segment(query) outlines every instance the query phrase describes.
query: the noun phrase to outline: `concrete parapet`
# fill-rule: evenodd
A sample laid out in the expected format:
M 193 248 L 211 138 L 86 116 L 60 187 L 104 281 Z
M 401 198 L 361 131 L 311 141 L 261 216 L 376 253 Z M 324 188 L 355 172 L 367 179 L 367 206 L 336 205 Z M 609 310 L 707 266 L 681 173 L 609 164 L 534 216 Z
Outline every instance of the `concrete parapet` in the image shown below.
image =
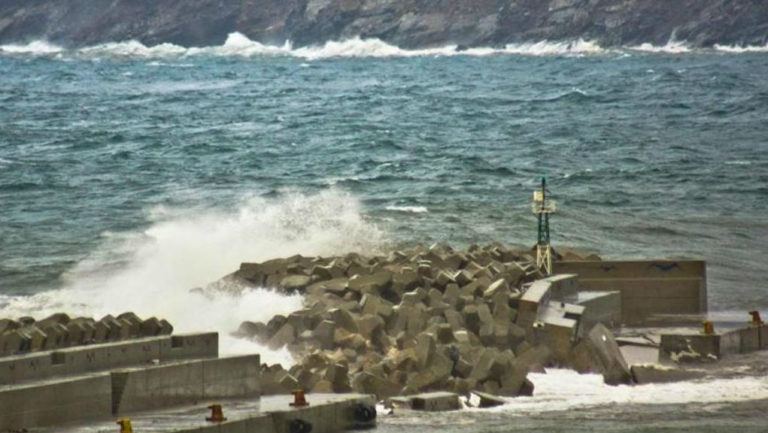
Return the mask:
M 227 398 L 243 396 L 257 396 L 261 395 L 260 364 L 260 355 L 244 355 L 239 356 L 206 360 L 202 361 L 203 369 L 204 397 L 208 399 L 215 398 Z
M 631 325 L 644 325 L 651 315 L 685 315 L 705 313 L 707 309 L 706 266 L 705 261 L 578 261 L 576 262 L 558 262 L 553 266 L 557 272 L 576 273 L 579 277 L 579 291 L 620 291 L 622 298 L 622 322 Z
M 166 360 L 174 360 L 198 358 L 216 358 L 218 355 L 218 332 L 209 332 L 207 333 L 183 334 L 170 336 L 171 343 L 161 354 L 161 359 Z
M 49 352 L 41 352 L 22 355 L 18 355 L 0 358 L 0 385 L 20 383 L 25 380 L 46 378 L 52 376 L 57 370 L 52 369 L 52 359 Z
M 19 431 L 39 426 L 56 425 L 83 420 L 107 418 L 111 413 L 111 383 L 109 374 L 105 373 L 85 377 L 45 381 L 23 385 L 0 386 L 0 431 Z
M 207 407 L 212 401 L 200 401 L 190 405 L 177 406 L 130 415 L 132 426 L 135 432 L 169 433 L 287 433 L 296 432 L 290 427 L 297 424 L 297 420 L 311 426 L 311 433 L 337 433 L 355 428 L 369 428 L 375 426 L 375 411 L 371 412 L 375 403 L 373 396 L 361 394 L 308 394 L 307 399 L 311 405 L 304 407 L 293 407 L 288 404 L 293 400 L 293 396 L 274 396 L 257 399 L 231 399 L 215 402 L 223 406 L 223 413 L 227 420 L 223 422 L 208 422 L 204 419 L 211 414 Z M 86 423 L 75 423 L 64 426 L 60 425 L 36 429 L 34 433 L 70 433 L 118 431 L 114 418 L 108 416 L 98 421 Z M 361 414 L 365 419 L 365 414 L 374 416 L 372 420 L 361 422 Z
M 555 274 L 543 279 L 551 284 L 551 300 L 574 303 L 577 301 L 578 297 L 579 280 L 577 274 Z
M 291 425 L 296 420 L 300 420 L 310 424 L 312 433 L 337 433 L 362 425 L 371 426 L 371 421 L 361 423 L 356 413 L 361 404 L 370 408 L 375 406 L 375 400 L 373 396 L 361 394 L 339 395 L 341 399 L 334 403 L 326 403 L 317 400 L 327 398 L 323 395 L 311 394 L 307 396 L 310 406 L 295 408 L 285 407 L 285 409 L 272 410 L 269 406 L 262 404 L 263 410 L 269 410 L 271 414 L 275 433 L 292 433 Z
M 260 396 L 260 358 L 258 354 L 239 357 L 189 361 L 151 367 L 125 369 L 112 372 L 112 409 L 114 414 L 123 414 L 138 411 L 171 406 L 209 398 L 226 398 Z
M 449 392 L 431 392 L 411 396 L 411 408 L 415 410 L 430 411 L 442 411 L 457 410 L 461 408 L 459 397 L 457 394 Z
M 686 362 L 710 362 L 715 361 L 728 354 L 745 353 L 753 350 L 757 350 L 759 338 L 759 328 L 755 327 L 712 334 L 662 334 L 661 339 L 659 357 L 661 361 Z
M 706 278 L 706 262 L 698 260 L 641 260 L 639 261 L 562 261 L 553 263 L 554 272 L 558 273 L 577 274 L 580 280 L 585 279 L 602 279 L 606 278 L 617 279 L 671 278 Z
M 52 367 L 56 370 L 56 374 L 70 375 L 135 365 L 148 364 L 161 359 L 162 353 L 170 347 L 170 337 L 150 337 L 140 339 L 100 344 L 73 347 L 54 351 L 49 354 L 52 359 Z
M 596 323 L 601 323 L 610 328 L 617 328 L 622 322 L 622 318 L 621 314 L 622 308 L 622 303 L 621 292 L 617 291 L 595 292 L 584 291 L 579 293 L 578 304 L 585 307 L 581 320 L 581 330 L 591 329 Z

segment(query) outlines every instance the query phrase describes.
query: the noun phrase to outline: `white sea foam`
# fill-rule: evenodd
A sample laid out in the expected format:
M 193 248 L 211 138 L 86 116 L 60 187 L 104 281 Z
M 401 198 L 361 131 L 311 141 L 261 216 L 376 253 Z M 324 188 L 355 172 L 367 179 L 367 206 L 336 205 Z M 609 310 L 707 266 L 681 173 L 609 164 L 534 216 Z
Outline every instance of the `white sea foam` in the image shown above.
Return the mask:
M 390 205 L 385 208 L 386 210 L 398 212 L 409 213 L 414 213 L 418 214 L 423 213 L 428 213 L 428 209 L 423 206 L 400 206 Z
M 96 60 L 105 57 L 147 58 L 151 59 L 196 56 L 220 56 L 245 57 L 282 56 L 313 60 L 336 58 L 380 58 L 397 57 L 523 55 L 528 56 L 575 56 L 613 54 L 629 55 L 633 51 L 652 53 L 680 54 L 703 51 L 690 48 L 685 41 L 678 41 L 673 38 L 663 46 L 646 43 L 636 46 L 619 49 L 607 49 L 592 41 L 581 39 L 569 41 L 543 41 L 508 44 L 503 47 L 476 47 L 461 49 L 455 45 L 418 49 L 404 49 L 375 38 L 365 38 L 355 37 L 340 41 L 330 41 L 323 44 L 294 48 L 290 41 L 280 45 L 267 45 L 250 39 L 241 33 L 232 32 L 222 45 L 189 48 L 169 43 L 147 46 L 135 40 L 106 43 L 74 50 L 68 50 L 44 41 L 36 41 L 23 45 L 0 45 L 0 53 L 43 55 L 57 54 L 65 59 L 73 57 L 84 57 Z M 714 50 L 725 53 L 768 52 L 768 46 L 733 46 L 715 45 Z
M 755 46 L 725 45 L 715 44 L 714 49 L 721 52 L 738 54 L 745 53 L 768 52 L 768 44 L 761 46 Z
M 63 277 L 62 289 L 26 296 L 4 297 L 0 299 L 0 317 L 30 315 L 40 318 L 55 312 L 65 311 L 75 315 L 100 316 L 132 311 L 142 317 L 156 316 L 166 318 L 181 332 L 217 330 L 222 337 L 221 348 L 223 353 L 261 352 L 266 362 L 286 362 L 286 352 L 273 352 L 249 342 L 227 337 L 243 320 L 266 321 L 276 314 L 291 312 L 301 307 L 301 297 L 288 297 L 261 289 L 247 290 L 240 294 L 226 294 L 207 285 L 236 269 L 242 261 L 259 261 L 298 254 L 309 255 L 328 255 L 356 251 L 364 253 L 374 253 L 382 241 L 382 233 L 362 217 L 359 203 L 353 196 L 337 191 L 329 191 L 312 196 L 287 192 L 277 199 L 250 198 L 232 212 L 217 211 L 203 212 L 181 209 L 155 208 L 150 215 L 150 227 L 143 232 L 122 234 L 105 233 L 100 247 Z M 207 286 L 206 290 L 189 292 L 191 288 Z
M 582 55 L 593 54 L 601 54 L 610 52 L 595 42 L 578 39 L 579 40 L 568 42 L 554 42 L 542 41 L 534 43 L 510 44 L 505 47 L 502 52 L 508 54 L 516 54 L 536 56 Z
M 522 415 L 551 411 L 573 410 L 578 408 L 611 405 L 644 404 L 657 404 L 714 403 L 768 399 L 768 377 L 746 377 L 658 384 L 611 386 L 604 384 L 602 376 L 593 374 L 582 375 L 570 370 L 551 369 L 545 374 L 532 373 L 527 377 L 534 383 L 535 389 L 534 397 L 509 399 L 507 404 L 491 410 L 506 411 Z
M 46 55 L 56 54 L 65 50 L 63 48 L 43 40 L 29 42 L 28 44 L 16 44 L 0 45 L 0 52 L 3 52 L 15 54 Z
M 638 46 L 629 47 L 630 50 L 652 53 L 681 54 L 691 52 L 691 48 L 687 46 L 685 42 L 681 41 L 671 40 L 668 43 L 662 46 L 655 45 L 648 43 L 644 43 Z
M 181 46 L 169 43 L 147 46 L 138 41 L 110 42 L 67 52 L 70 55 L 89 58 L 114 57 L 145 58 L 149 59 L 206 55 L 213 56 L 232 56 L 249 57 L 272 56 L 288 56 L 311 60 L 335 58 L 361 58 L 412 57 L 435 56 L 482 56 L 512 54 L 534 56 L 551 56 L 598 54 L 607 52 L 596 43 L 579 39 L 574 41 L 562 42 L 552 42 L 544 41 L 506 45 L 502 48 L 480 47 L 458 50 L 456 45 L 418 49 L 404 49 L 375 38 L 365 38 L 356 37 L 340 41 L 331 41 L 318 45 L 293 48 L 290 41 L 280 46 L 268 45 L 251 40 L 241 33 L 235 32 L 229 34 L 224 44 L 219 46 L 185 48 Z M 10 45 L 1 47 L 8 52 L 46 54 L 66 52 L 63 48 L 41 41 L 23 45 Z

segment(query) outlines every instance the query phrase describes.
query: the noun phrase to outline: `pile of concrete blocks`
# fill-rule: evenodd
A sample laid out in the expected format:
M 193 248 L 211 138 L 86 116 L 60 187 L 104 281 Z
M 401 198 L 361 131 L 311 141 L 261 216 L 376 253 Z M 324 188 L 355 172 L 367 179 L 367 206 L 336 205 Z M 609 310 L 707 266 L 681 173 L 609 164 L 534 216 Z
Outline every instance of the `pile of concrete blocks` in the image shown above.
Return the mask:
M 342 257 L 314 258 L 297 256 L 260 263 L 244 263 L 231 278 L 288 293 L 304 294 L 304 308 L 287 315 L 277 315 L 265 323 L 243 322 L 236 335 L 253 339 L 274 349 L 286 347 L 299 362 L 287 370 L 278 365 L 262 366 L 266 392 L 286 392 L 297 387 L 318 392 L 343 392 L 350 388 L 358 392 L 376 394 L 379 398 L 433 391 L 446 391 L 468 394 L 472 389 L 505 396 L 531 395 L 533 386 L 526 378 L 528 371 L 541 371 L 547 364 L 570 365 L 572 351 L 580 339 L 579 320 L 584 308 L 568 302 L 576 299 L 577 281 L 574 275 L 557 275 L 544 278 L 533 265 L 533 258 L 526 252 L 494 244 L 483 247 L 473 246 L 462 252 L 443 246 L 396 251 L 387 256 L 367 257 L 351 254 Z
M 30 317 L 24 317 L 17 320 L 5 319 L 0 320 L 0 356 L 4 356 L 57 349 L 90 344 L 129 340 L 138 338 L 172 334 L 173 326 L 166 320 L 153 317 L 143 320 L 130 311 L 116 316 L 108 315 L 98 320 L 83 317 L 71 318 L 66 313 L 58 313 L 37 321 Z

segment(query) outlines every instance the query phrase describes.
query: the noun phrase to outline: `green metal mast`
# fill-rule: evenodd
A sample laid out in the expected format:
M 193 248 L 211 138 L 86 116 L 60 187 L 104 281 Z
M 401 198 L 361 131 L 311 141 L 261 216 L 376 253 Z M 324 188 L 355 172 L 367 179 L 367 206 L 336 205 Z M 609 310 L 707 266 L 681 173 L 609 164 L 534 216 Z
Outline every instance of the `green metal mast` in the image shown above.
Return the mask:
M 555 212 L 555 203 L 547 198 L 546 177 L 541 177 L 541 189 L 534 192 L 534 196 L 532 206 L 532 211 L 537 214 L 538 226 L 538 238 L 536 248 L 536 258 L 537 266 L 544 274 L 548 275 L 552 273 L 552 252 L 550 244 L 550 238 L 549 215 Z

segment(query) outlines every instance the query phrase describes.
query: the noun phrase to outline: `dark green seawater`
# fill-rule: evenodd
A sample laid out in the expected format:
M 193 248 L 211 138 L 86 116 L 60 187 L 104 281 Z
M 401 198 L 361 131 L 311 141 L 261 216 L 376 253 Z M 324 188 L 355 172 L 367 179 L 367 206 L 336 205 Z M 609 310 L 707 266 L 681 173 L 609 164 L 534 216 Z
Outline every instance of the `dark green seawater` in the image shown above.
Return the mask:
M 0 53 L 0 311 L 4 316 L 41 315 L 63 310 L 94 315 L 134 310 L 139 316 L 168 316 L 179 328 L 212 327 L 227 332 L 243 319 L 262 320 L 275 312 L 292 310 L 300 300 L 263 293 L 215 304 L 189 298 L 189 287 L 203 286 L 236 269 L 240 262 L 296 254 L 332 254 L 355 250 L 370 252 L 397 246 L 443 242 L 457 246 L 494 241 L 531 246 L 535 241 L 535 222 L 528 203 L 541 175 L 545 175 L 559 211 L 552 219 L 553 243 L 592 249 L 607 257 L 688 257 L 708 260 L 710 311 L 739 313 L 768 307 L 768 53 L 687 52 L 678 54 L 617 50 L 542 55 L 472 52 L 462 55 L 396 52 L 391 56 L 319 56 L 282 49 L 233 54 L 220 50 L 148 49 L 125 44 L 77 51 L 44 49 L 40 52 Z M 546 399 L 549 392 L 567 401 L 551 385 L 538 409 L 509 409 L 448 416 L 449 425 L 396 418 L 381 424 L 385 431 L 443 430 L 490 431 L 766 431 L 767 383 L 760 374 L 717 395 L 734 382 L 697 385 L 679 400 L 654 402 L 654 392 L 667 396 L 688 388 L 643 388 L 615 401 L 598 397 L 618 390 L 598 387 L 579 415 Z M 702 394 L 709 403 L 696 404 Z

